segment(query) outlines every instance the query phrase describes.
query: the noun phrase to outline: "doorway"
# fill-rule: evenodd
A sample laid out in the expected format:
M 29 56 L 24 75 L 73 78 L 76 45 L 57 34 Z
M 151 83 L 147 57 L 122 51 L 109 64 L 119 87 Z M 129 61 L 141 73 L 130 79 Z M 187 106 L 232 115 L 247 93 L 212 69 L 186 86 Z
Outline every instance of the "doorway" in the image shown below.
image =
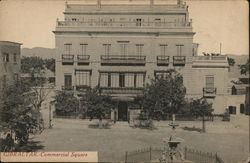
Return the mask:
M 118 121 L 127 121 L 127 117 L 128 119 L 127 115 L 128 111 L 128 107 L 127 102 L 119 102 L 118 105 Z

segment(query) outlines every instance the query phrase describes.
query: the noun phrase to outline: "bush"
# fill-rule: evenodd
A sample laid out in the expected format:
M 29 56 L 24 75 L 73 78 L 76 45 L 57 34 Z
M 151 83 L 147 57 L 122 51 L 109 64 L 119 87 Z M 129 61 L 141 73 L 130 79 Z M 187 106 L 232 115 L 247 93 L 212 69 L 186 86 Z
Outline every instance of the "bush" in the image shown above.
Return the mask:
M 55 100 L 56 104 L 55 102 L 56 115 L 67 116 L 71 116 L 73 114 L 77 113 L 79 110 L 79 102 L 75 96 L 71 93 L 68 93 L 64 91 L 61 91 L 56 95 Z

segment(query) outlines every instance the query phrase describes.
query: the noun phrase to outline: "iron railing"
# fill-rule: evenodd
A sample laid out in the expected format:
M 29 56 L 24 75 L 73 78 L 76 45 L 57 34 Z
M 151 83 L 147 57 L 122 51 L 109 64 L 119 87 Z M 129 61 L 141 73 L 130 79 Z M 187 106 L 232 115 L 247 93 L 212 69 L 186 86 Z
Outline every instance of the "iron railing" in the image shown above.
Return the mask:
M 71 91 L 69 90 L 74 90 L 74 86 L 62 86 L 62 90 Z
M 158 66 L 162 66 L 167 65 L 165 66 L 169 65 L 169 56 L 157 56 L 157 64 Z
M 146 61 L 146 56 L 134 55 L 101 55 L 101 64 L 106 65 L 145 65 Z
M 203 96 L 206 97 L 214 97 L 216 94 L 217 88 L 205 88 L 207 87 L 203 88 Z
M 125 153 L 125 162 L 148 162 L 152 161 L 159 162 L 162 155 L 162 152 L 167 149 L 166 148 L 160 147 L 147 147 L 149 148 L 144 148 L 132 151 L 126 152 Z M 184 149 L 180 149 L 183 151 L 184 159 L 190 161 L 192 161 L 196 163 L 224 163 L 224 162 L 217 153 L 212 153 L 204 152 L 187 148 L 186 146 Z M 172 161 L 168 162 L 170 163 Z
M 127 87 L 102 87 L 100 88 L 102 93 L 109 94 L 142 94 L 143 88 Z
M 173 56 L 173 65 L 185 65 L 186 61 L 186 57 L 184 56 Z

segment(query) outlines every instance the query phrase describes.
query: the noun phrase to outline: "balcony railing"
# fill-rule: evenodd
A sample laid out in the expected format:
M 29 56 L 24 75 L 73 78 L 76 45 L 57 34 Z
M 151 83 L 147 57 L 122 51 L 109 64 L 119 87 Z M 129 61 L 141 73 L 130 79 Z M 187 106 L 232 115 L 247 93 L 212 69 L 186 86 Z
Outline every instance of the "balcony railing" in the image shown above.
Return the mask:
M 63 54 L 62 57 L 62 64 L 66 65 L 70 64 L 68 65 L 73 65 L 74 63 L 74 55 L 67 54 Z
M 132 56 L 126 55 L 102 55 L 101 58 L 101 64 L 104 65 L 139 65 L 137 66 L 141 65 L 145 65 L 146 63 L 146 56 L 136 56 L 130 55 Z
M 169 64 L 169 56 L 157 56 L 157 65 L 160 66 L 168 66 Z
M 114 27 L 125 28 L 129 27 L 142 28 L 166 28 L 185 27 L 191 27 L 193 23 L 189 22 L 151 22 L 147 21 L 141 22 L 136 22 L 120 21 L 110 22 L 92 21 L 88 22 L 78 21 L 58 21 L 57 23 L 57 27 Z
M 74 90 L 74 86 L 62 86 L 62 90 L 69 91 L 70 91 Z
M 89 88 L 90 90 L 90 86 L 86 85 L 77 85 L 75 86 L 77 91 L 82 92 L 86 92 Z
M 184 56 L 173 56 L 173 65 L 178 66 L 184 66 L 186 62 L 186 57 Z
M 221 55 L 215 56 L 209 55 L 211 56 L 197 56 L 196 55 L 195 60 L 201 60 L 201 61 L 203 60 L 208 61 L 206 60 L 219 61 L 227 60 L 227 56 L 225 55 Z
M 215 88 L 203 88 L 203 96 L 206 97 L 215 97 L 216 95 L 216 93 L 217 89 Z
M 80 65 L 88 65 L 89 64 L 89 60 L 90 56 L 88 55 L 77 55 L 77 64 Z
M 116 88 L 108 87 L 102 87 L 100 88 L 102 93 L 107 94 L 128 94 L 135 95 L 142 94 L 143 88 L 126 87 L 117 87 L 119 88 L 115 87 Z

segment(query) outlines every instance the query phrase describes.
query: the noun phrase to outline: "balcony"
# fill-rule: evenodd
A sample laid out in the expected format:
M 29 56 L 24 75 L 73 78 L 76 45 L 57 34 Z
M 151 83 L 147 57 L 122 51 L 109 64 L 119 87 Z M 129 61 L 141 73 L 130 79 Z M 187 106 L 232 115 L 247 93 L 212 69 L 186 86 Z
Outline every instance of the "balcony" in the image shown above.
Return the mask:
M 100 88 L 102 93 L 107 94 L 128 94 L 136 96 L 136 95 L 141 94 L 142 94 L 143 88 L 126 87 L 117 87 L 119 88 L 115 87 L 116 88 L 108 87 L 104 87 Z
M 83 92 L 85 92 L 90 89 L 90 86 L 84 85 L 76 85 L 76 91 Z
M 157 65 L 160 66 L 168 66 L 169 64 L 169 56 L 157 56 Z
M 218 89 L 214 88 L 203 88 L 203 96 L 206 97 L 210 98 L 208 97 L 213 98 L 216 96 L 216 90 Z
M 74 90 L 74 86 L 62 86 L 62 90 L 67 91 L 73 91 Z
M 97 21 L 82 22 L 84 21 L 57 21 L 57 27 L 85 27 L 90 28 L 97 27 L 101 28 L 105 27 L 118 28 L 170 28 L 183 27 L 192 27 L 192 22 L 163 22 L 145 21 L 141 22 L 125 21 L 111 21 L 113 22 L 107 21 L 101 21 L 95 20 Z
M 193 62 L 192 67 L 195 68 L 227 68 L 229 67 L 227 59 L 227 56 L 225 55 L 220 55 L 216 56 L 210 55 L 208 56 L 197 56 L 193 58 Z
M 90 56 L 88 55 L 77 55 L 77 64 L 80 65 L 89 65 L 90 60 L 89 62 L 89 60 Z
M 62 57 L 62 64 L 65 65 L 73 65 L 74 63 L 74 55 L 67 54 L 63 54 Z
M 101 65 L 118 66 L 124 65 L 125 66 L 144 66 L 146 63 L 146 56 L 134 56 L 130 55 L 132 56 L 124 55 L 102 55 L 101 58 Z
M 174 56 L 173 59 L 173 65 L 176 66 L 184 66 L 186 62 L 186 57 L 184 56 Z

